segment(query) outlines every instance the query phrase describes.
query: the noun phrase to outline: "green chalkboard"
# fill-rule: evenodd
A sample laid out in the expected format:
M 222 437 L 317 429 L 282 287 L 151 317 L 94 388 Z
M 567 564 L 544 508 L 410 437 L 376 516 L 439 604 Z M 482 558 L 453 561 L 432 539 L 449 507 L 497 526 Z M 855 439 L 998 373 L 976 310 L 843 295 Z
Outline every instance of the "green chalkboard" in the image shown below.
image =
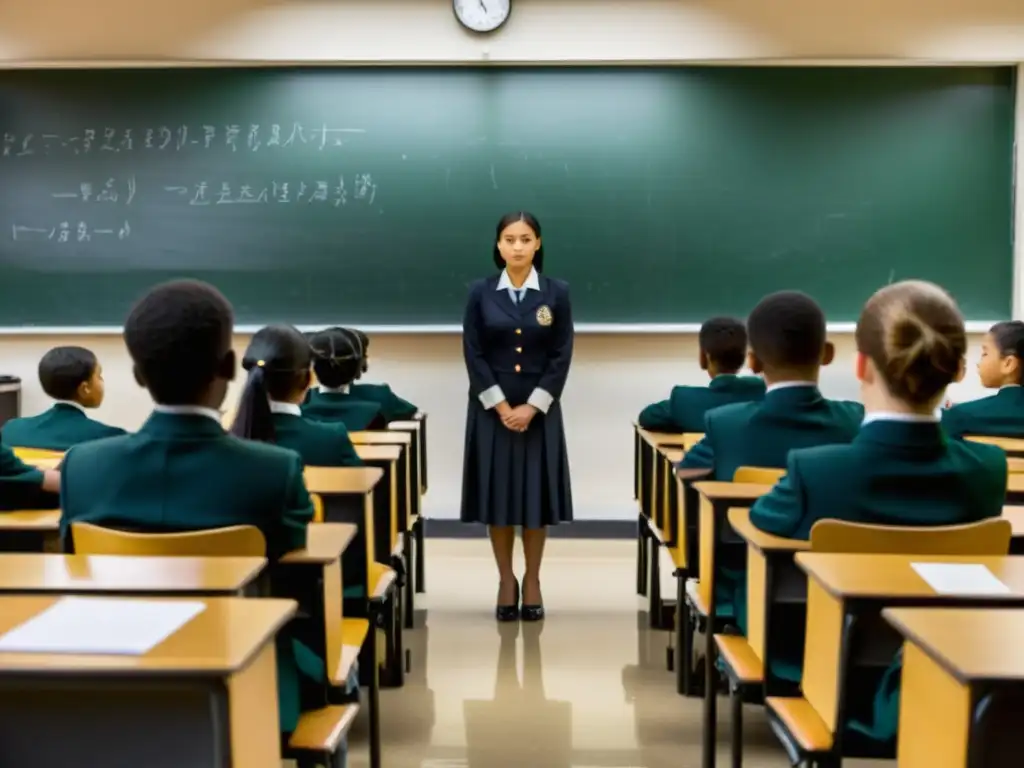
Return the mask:
M 490 273 L 493 224 L 507 209 L 531 209 L 543 222 L 549 274 L 571 281 L 577 323 L 688 323 L 719 313 L 745 314 L 764 292 L 785 287 L 803 288 L 820 299 L 834 321 L 854 320 L 866 295 L 889 280 L 924 277 L 952 288 L 970 319 L 1002 318 L 1011 310 L 1013 73 L 1012 68 L 684 68 L 372 68 L 7 71 L 0 76 L 0 326 L 119 326 L 133 300 L 155 282 L 182 275 L 216 283 L 234 302 L 240 324 L 287 320 L 301 324 L 429 325 L 459 323 L 467 282 Z

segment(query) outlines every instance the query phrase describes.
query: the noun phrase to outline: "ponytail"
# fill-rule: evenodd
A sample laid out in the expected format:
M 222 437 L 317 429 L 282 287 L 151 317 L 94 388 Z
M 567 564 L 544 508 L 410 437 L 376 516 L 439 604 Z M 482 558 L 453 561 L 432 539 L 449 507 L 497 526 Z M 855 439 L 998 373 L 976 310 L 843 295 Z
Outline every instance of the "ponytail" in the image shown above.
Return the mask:
M 266 383 L 265 361 L 260 360 L 248 367 L 248 375 L 230 433 L 239 438 L 269 443 L 276 443 L 276 436 Z

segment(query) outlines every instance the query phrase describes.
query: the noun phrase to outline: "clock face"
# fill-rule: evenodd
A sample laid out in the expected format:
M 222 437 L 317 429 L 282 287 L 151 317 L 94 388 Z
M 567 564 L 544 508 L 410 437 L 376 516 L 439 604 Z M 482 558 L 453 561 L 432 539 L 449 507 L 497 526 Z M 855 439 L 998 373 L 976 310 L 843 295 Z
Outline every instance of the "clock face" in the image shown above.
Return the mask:
M 496 30 L 508 19 L 511 9 L 511 0 L 453 0 L 455 14 L 459 21 L 467 28 L 476 32 L 490 32 Z

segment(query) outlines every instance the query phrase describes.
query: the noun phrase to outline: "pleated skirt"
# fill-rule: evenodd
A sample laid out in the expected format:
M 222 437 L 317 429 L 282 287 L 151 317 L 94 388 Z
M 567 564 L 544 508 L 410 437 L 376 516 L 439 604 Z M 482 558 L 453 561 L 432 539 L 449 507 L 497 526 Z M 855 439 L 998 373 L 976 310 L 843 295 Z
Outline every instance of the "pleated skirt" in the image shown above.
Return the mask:
M 570 473 L 563 421 L 559 402 L 553 403 L 547 414 L 537 413 L 524 433 L 513 432 L 505 427 L 493 409 L 485 410 L 476 397 L 470 397 L 466 425 L 461 518 L 462 522 L 501 526 L 519 526 L 534 529 L 573 521 Z M 531 382 L 519 379 L 515 383 L 498 380 L 513 406 L 525 401 L 533 386 Z

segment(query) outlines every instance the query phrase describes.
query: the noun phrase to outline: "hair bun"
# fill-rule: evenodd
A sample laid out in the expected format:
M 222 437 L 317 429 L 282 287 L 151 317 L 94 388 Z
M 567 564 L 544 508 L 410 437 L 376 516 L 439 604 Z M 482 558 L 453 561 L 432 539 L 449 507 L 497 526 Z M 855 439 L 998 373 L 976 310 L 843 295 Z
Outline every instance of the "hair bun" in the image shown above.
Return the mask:
M 946 334 L 923 321 L 917 314 L 908 311 L 892 321 L 888 342 L 889 374 L 897 389 L 914 399 L 929 399 L 946 387 L 959 371 L 960 355 Z

